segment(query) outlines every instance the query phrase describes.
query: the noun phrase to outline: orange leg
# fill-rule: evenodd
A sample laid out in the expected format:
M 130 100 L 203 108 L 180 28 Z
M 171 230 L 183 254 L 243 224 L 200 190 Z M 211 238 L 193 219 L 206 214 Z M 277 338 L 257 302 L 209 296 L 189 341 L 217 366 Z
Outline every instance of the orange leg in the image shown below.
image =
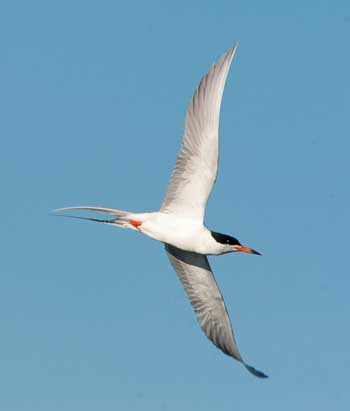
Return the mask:
M 130 223 L 136 228 L 137 228 L 142 225 L 142 222 L 140 221 L 135 220 L 131 220 Z

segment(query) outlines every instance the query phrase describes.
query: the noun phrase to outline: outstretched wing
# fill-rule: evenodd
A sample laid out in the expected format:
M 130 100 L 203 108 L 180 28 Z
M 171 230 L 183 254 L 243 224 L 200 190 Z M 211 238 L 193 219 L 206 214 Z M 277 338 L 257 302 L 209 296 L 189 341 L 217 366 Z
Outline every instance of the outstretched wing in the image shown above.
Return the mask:
M 215 181 L 217 173 L 219 120 L 221 102 L 226 79 L 236 48 L 236 43 L 217 63 L 212 66 L 210 70 L 202 79 L 189 105 L 186 117 L 184 137 L 175 166 L 162 207 L 161 211 L 196 219 L 203 220 L 207 201 Z
M 257 377 L 263 378 L 267 377 L 265 374 L 246 364 L 243 360 L 238 350 L 228 314 L 223 298 L 219 290 L 209 264 L 207 256 L 182 250 L 168 244 L 166 244 L 165 248 L 170 261 L 173 267 L 177 273 L 183 285 L 189 299 L 194 308 L 198 322 L 206 335 L 214 344 L 226 354 L 243 363 L 250 372 Z

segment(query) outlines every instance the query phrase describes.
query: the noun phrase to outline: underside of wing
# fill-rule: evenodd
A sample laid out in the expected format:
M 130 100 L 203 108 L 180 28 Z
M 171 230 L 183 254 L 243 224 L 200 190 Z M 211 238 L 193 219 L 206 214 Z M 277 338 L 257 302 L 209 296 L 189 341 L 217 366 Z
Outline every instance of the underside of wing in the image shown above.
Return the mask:
M 184 137 L 175 166 L 161 210 L 165 212 L 182 215 L 191 218 L 203 220 L 207 201 L 210 194 L 217 175 L 218 150 L 219 119 L 221 102 L 226 79 L 236 48 L 235 44 L 210 70 L 202 79 L 189 105 L 186 117 Z
M 248 370 L 254 375 L 263 378 L 267 375 L 246 364 L 243 360 L 238 350 L 225 304 L 217 285 L 206 256 L 199 254 L 182 250 L 167 244 L 165 248 L 170 261 L 173 267 L 177 273 L 183 285 L 187 295 L 194 308 L 198 322 L 206 335 L 218 348 L 228 355 L 243 363 Z

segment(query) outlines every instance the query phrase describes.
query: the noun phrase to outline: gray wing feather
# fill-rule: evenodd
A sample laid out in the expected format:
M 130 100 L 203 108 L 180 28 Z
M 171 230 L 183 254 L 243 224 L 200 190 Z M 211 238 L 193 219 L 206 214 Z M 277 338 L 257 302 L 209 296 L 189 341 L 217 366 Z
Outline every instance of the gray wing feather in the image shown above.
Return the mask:
M 206 335 L 218 348 L 228 355 L 243 363 L 252 374 L 258 377 L 265 378 L 265 374 L 246 364 L 243 360 L 238 350 L 231 325 L 228 313 L 222 296 L 219 290 L 206 256 L 199 254 L 182 250 L 168 244 L 165 246 L 168 257 L 174 269 L 177 273 L 183 285 L 187 295 L 194 308 L 198 322 Z
M 226 79 L 232 59 L 236 49 L 235 44 L 217 63 L 213 65 L 207 75 L 203 77 L 189 105 L 186 117 L 184 137 L 164 201 L 161 210 L 166 212 L 203 220 L 207 201 L 215 181 L 217 173 L 219 120 L 221 101 Z

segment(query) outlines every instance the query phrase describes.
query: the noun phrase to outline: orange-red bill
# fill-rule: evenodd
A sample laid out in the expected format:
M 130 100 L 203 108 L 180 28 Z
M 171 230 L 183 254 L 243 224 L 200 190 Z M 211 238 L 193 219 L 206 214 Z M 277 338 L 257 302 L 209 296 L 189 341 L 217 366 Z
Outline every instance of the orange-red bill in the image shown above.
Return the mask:
M 240 245 L 242 246 L 236 246 L 236 250 L 240 252 L 243 252 L 253 254 L 260 255 L 262 254 L 257 251 L 248 247 L 244 246 Z

